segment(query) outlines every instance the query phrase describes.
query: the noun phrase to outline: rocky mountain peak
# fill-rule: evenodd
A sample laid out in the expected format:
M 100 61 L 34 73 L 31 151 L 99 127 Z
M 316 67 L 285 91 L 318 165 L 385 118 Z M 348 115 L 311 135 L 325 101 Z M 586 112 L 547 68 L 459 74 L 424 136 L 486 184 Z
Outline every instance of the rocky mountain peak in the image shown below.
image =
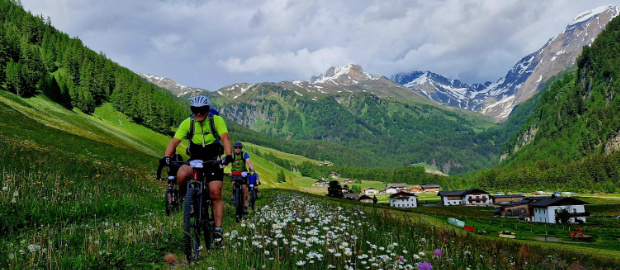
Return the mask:
M 620 13 L 620 6 L 602 6 L 597 8 L 584 12 L 575 17 L 562 33 L 548 41 L 542 48 L 518 61 L 506 75 L 493 83 L 489 82 L 482 84 L 468 85 L 457 80 L 450 80 L 438 74 L 417 71 L 398 74 L 390 77 L 396 82 L 443 104 L 479 112 L 493 117 L 499 122 L 507 120 L 514 108 L 537 93 L 547 80 L 573 65 L 580 54 L 584 46 L 589 46 L 605 27 L 605 25 Z
M 369 74 L 365 72 L 361 66 L 356 64 L 350 64 L 343 67 L 330 67 L 325 73 L 318 76 L 312 76 L 310 80 L 310 84 L 318 84 L 333 83 L 337 83 L 348 85 L 355 84 L 361 81 L 366 80 L 377 80 L 382 76 L 374 76 Z

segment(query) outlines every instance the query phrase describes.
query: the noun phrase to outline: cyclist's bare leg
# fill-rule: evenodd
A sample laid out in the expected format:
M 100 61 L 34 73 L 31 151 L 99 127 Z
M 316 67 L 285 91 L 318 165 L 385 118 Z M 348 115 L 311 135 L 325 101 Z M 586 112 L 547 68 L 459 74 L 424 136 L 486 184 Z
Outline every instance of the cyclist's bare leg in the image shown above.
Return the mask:
M 179 169 L 177 173 L 177 183 L 180 193 L 181 196 L 184 197 L 186 193 L 187 189 L 187 182 L 192 176 L 193 172 L 192 168 L 188 165 L 182 165 Z
M 222 199 L 222 187 L 223 181 L 211 181 L 209 184 L 210 193 L 211 199 L 213 203 L 213 207 L 214 219 L 215 227 L 222 227 L 222 222 L 224 205 Z

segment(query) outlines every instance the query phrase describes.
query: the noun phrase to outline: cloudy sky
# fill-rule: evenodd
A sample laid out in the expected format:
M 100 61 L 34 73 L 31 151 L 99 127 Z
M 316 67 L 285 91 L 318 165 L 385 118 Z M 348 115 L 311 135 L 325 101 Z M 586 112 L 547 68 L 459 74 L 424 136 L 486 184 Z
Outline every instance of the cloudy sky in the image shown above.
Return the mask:
M 50 18 L 53 26 L 71 36 L 80 38 L 84 44 L 95 51 L 104 53 L 112 60 L 134 71 L 166 77 L 184 85 L 213 90 L 238 82 L 256 82 L 292 80 L 307 80 L 312 76 L 325 72 L 330 66 L 343 66 L 350 63 L 360 64 L 368 73 L 388 76 L 401 72 L 427 70 L 470 83 L 480 83 L 499 80 L 521 58 L 537 50 L 562 31 L 578 14 L 602 5 L 620 5 L 620 0 L 433 0 L 260 0 L 20 0 L 25 9 Z

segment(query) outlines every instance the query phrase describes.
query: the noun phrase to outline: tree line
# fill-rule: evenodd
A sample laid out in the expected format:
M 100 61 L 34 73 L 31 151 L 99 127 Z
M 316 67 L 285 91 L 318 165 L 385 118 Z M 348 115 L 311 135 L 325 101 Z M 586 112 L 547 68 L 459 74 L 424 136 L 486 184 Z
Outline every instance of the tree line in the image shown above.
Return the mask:
M 0 72 L 0 82 L 4 89 L 21 97 L 29 97 L 40 94 L 44 94 L 54 101 L 70 109 L 76 108 L 85 113 L 92 114 L 97 106 L 105 102 L 111 102 L 117 110 L 125 114 L 137 123 L 163 133 L 170 133 L 170 127 L 178 125 L 190 112 L 183 106 L 187 101 L 176 99 L 172 94 L 145 81 L 131 71 L 110 60 L 102 53 L 97 53 L 89 49 L 77 38 L 72 38 L 51 26 L 51 19 L 41 15 L 35 16 L 23 9 L 19 1 L 0 1 L 0 68 L 5 72 Z

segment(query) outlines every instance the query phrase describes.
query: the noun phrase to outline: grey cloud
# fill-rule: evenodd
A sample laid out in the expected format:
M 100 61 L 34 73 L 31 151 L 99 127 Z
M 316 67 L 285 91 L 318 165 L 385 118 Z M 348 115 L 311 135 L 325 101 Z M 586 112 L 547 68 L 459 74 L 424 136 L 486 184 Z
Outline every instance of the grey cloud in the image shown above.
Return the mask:
M 103 52 L 113 60 L 133 70 L 168 77 L 182 84 L 214 90 L 236 82 L 253 82 L 307 79 L 324 71 L 329 67 L 357 63 L 370 73 L 384 75 L 416 70 L 428 70 L 471 83 L 493 81 L 504 75 L 522 57 L 537 50 L 549 39 L 557 35 L 577 14 L 601 5 L 613 4 L 620 5 L 620 0 L 596 0 L 590 1 L 568 0 L 541 1 L 533 0 L 443 0 L 439 1 L 407 0 L 364 0 L 360 1 L 328 0 L 295 1 L 291 0 L 236 1 L 218 0 L 205 1 L 191 0 L 140 0 L 74 1 L 22 0 L 24 7 L 34 13 L 51 17 L 53 25 L 60 30 L 81 38 L 90 49 Z

